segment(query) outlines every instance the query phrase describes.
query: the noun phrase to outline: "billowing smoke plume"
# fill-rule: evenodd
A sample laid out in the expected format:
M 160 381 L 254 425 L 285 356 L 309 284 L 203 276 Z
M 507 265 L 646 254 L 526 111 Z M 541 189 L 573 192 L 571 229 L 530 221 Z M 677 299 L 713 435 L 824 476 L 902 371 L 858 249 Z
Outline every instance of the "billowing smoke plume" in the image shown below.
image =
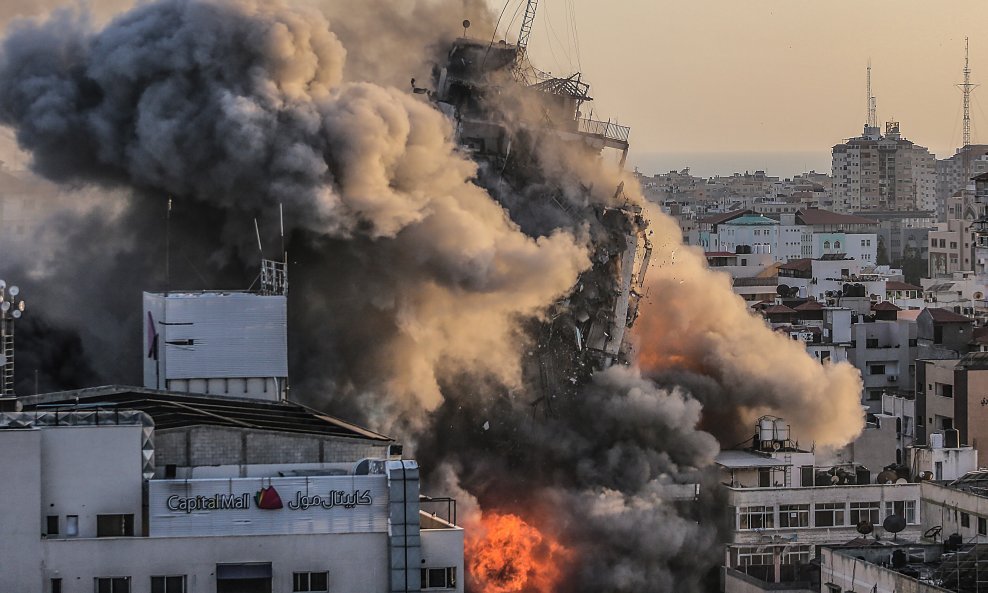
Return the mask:
M 743 300 L 732 292 L 729 276 L 709 271 L 701 251 L 680 245 L 676 223 L 668 217 L 653 217 L 653 228 L 657 237 L 653 258 L 656 263 L 647 278 L 649 298 L 644 306 L 636 330 L 640 347 L 639 364 L 663 381 L 688 386 L 692 394 L 702 401 L 706 414 L 725 425 L 743 429 L 730 438 L 751 437 L 757 417 L 767 413 L 780 415 L 792 424 L 793 435 L 806 445 L 841 446 L 861 432 L 864 420 L 860 405 L 861 376 L 849 363 L 823 364 L 808 356 L 803 344 L 768 328 L 764 321 L 750 314 Z
M 98 376 L 134 383 L 139 357 L 121 364 L 122 354 L 140 351 L 139 290 L 165 288 L 244 288 L 256 272 L 253 218 L 270 221 L 284 204 L 292 278 L 290 308 L 293 396 L 413 442 L 435 489 L 456 488 L 470 503 L 466 526 L 481 536 L 493 517 L 517 517 L 497 524 L 518 526 L 535 561 L 550 559 L 563 570 L 551 582 L 522 580 L 518 591 L 700 591 L 706 569 L 717 563 L 715 495 L 705 473 L 727 433 L 697 428 L 712 415 L 747 422 L 764 410 L 788 417 L 808 439 L 832 445 L 852 436 L 860 425 L 856 377 L 845 367 L 822 367 L 748 314 L 727 283 L 704 268 L 700 257 L 680 247 L 674 222 L 655 214 L 652 229 L 656 264 L 649 273 L 650 293 L 638 321 L 644 372 L 621 364 L 596 372 L 583 360 L 584 338 L 571 320 L 619 289 L 606 271 L 632 244 L 642 199 L 633 185 L 578 144 L 565 144 L 541 126 L 523 126 L 533 95 L 502 88 L 503 116 L 517 125 L 507 161 L 471 160 L 454 145 L 452 123 L 421 94 L 410 93 L 410 78 L 424 79 L 465 18 L 475 21 L 472 33 L 489 37 L 492 19 L 476 1 L 308 2 L 302 7 L 258 0 L 164 0 L 139 6 L 98 30 L 76 12 L 58 12 L 42 23 L 19 23 L 9 31 L 0 58 L 0 122 L 13 127 L 36 172 L 61 183 L 127 189 L 123 204 L 93 208 L 57 227 L 65 240 L 31 276 L 72 290 L 54 291 L 41 306 L 62 321 L 85 310 L 81 340 Z M 526 573 L 514 563 L 503 570 L 480 570 L 470 578 L 475 591 L 505 591 L 497 578 Z M 165 217 L 170 216 L 172 253 L 169 278 L 162 271 Z M 266 250 L 281 251 L 277 237 L 264 231 Z M 691 504 L 693 483 L 702 482 L 700 505 Z
M 364 397 L 387 396 L 389 402 L 412 402 L 405 411 L 434 407 L 440 400 L 437 376 L 440 366 L 490 374 L 505 384 L 519 386 L 516 320 L 537 314 L 574 284 L 578 273 L 588 265 L 585 249 L 571 233 L 560 232 L 534 239 L 523 234 L 484 190 L 469 182 L 477 167 L 456 152 L 447 120 L 431 106 L 408 93 L 368 83 L 343 83 L 346 51 L 321 13 L 265 2 L 172 2 L 140 6 L 94 34 L 76 14 L 63 12 L 41 26 L 21 25 L 8 35 L 0 71 L 0 119 L 16 127 L 20 144 L 33 153 L 35 170 L 53 179 L 129 185 L 151 194 L 166 193 L 194 203 L 199 215 L 212 215 L 218 244 L 244 245 L 251 217 L 274 213 L 282 202 L 297 233 L 328 243 L 320 252 L 343 262 L 326 266 L 325 291 L 304 291 L 328 336 L 347 336 L 339 347 L 361 346 L 358 355 L 366 361 L 348 374 L 340 367 L 338 392 L 352 387 Z M 137 196 L 132 207 L 145 211 L 159 206 L 147 196 Z M 378 406 L 387 418 L 399 411 L 392 406 Z

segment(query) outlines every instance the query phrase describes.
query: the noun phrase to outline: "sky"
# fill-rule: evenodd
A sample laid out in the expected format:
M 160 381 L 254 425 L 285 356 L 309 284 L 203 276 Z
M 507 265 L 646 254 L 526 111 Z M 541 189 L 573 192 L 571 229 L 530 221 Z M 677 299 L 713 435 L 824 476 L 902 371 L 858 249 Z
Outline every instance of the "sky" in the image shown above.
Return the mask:
M 806 165 L 829 171 L 830 146 L 860 133 L 866 117 L 866 64 L 871 58 L 873 91 L 877 99 L 879 121 L 899 120 L 903 135 L 943 158 L 952 154 L 961 141 L 961 93 L 954 85 L 962 80 L 965 35 L 970 36 L 972 80 L 988 82 L 988 4 L 982 0 L 935 1 L 931 0 L 616 0 L 542 0 L 528 50 L 535 64 L 558 75 L 576 66 L 593 85 L 595 118 L 612 118 L 632 127 L 630 163 L 646 167 L 649 163 L 690 161 L 752 168 L 777 165 L 778 173 L 790 174 Z M 988 141 L 988 87 L 974 91 L 971 108 L 976 140 Z M 571 14 L 575 16 L 580 52 L 567 34 Z M 509 0 L 505 22 L 523 0 Z M 515 37 L 521 16 L 516 17 L 508 36 Z M 504 0 L 488 0 L 500 12 Z
M 630 164 L 650 173 L 689 166 L 700 175 L 757 169 L 787 175 L 811 168 L 829 170 L 830 146 L 859 133 L 866 117 L 865 70 L 870 57 L 880 123 L 895 117 L 904 136 L 928 148 L 942 158 L 950 155 L 961 142 L 961 93 L 954 85 L 962 80 L 964 37 L 970 35 L 973 82 L 988 81 L 988 34 L 981 33 L 988 18 L 988 2 L 977 0 L 645 0 L 541 0 L 529 50 L 536 66 L 563 76 L 579 70 L 592 85 L 594 117 L 632 126 Z M 988 142 L 988 87 L 974 91 L 971 108 L 975 141 Z M 14 14 L 32 14 L 66 2 L 59 0 L 4 0 L 0 12 L 0 25 Z M 515 39 L 526 0 L 487 0 L 497 13 L 507 6 L 500 30 Z M 100 0 L 93 2 L 99 20 L 129 4 L 131 0 Z M 0 132 L 0 151 L 15 168 L 24 163 L 9 152 L 10 134 Z

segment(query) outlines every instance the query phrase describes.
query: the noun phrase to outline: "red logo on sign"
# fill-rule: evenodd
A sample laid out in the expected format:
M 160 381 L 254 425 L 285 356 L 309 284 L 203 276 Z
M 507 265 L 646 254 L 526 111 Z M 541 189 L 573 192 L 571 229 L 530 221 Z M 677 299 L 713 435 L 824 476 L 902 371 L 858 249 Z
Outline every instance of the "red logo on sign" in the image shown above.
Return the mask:
M 254 498 L 256 506 L 261 509 L 271 510 L 275 510 L 283 508 L 283 504 L 279 494 L 273 486 L 263 487 L 263 488 L 256 492 Z

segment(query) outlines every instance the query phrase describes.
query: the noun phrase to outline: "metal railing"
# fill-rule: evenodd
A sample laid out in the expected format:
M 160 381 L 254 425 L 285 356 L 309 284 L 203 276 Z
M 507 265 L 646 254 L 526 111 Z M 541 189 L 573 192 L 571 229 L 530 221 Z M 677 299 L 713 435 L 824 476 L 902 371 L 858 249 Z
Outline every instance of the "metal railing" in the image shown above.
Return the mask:
M 618 125 L 609 121 L 601 121 L 588 118 L 581 118 L 577 120 L 579 133 L 595 135 L 622 142 L 627 142 L 630 132 L 630 127 Z

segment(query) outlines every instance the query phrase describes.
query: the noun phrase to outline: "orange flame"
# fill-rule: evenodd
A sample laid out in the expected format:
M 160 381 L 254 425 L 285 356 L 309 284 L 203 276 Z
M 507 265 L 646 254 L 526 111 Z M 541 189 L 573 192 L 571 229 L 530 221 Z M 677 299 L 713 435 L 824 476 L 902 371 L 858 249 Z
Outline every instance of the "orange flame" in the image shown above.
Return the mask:
M 550 593 L 555 590 L 562 575 L 562 567 L 570 557 L 570 551 L 548 535 L 513 514 L 485 513 L 481 521 L 481 529 L 473 531 L 465 546 L 468 570 L 472 585 L 471 590 L 477 593 Z

